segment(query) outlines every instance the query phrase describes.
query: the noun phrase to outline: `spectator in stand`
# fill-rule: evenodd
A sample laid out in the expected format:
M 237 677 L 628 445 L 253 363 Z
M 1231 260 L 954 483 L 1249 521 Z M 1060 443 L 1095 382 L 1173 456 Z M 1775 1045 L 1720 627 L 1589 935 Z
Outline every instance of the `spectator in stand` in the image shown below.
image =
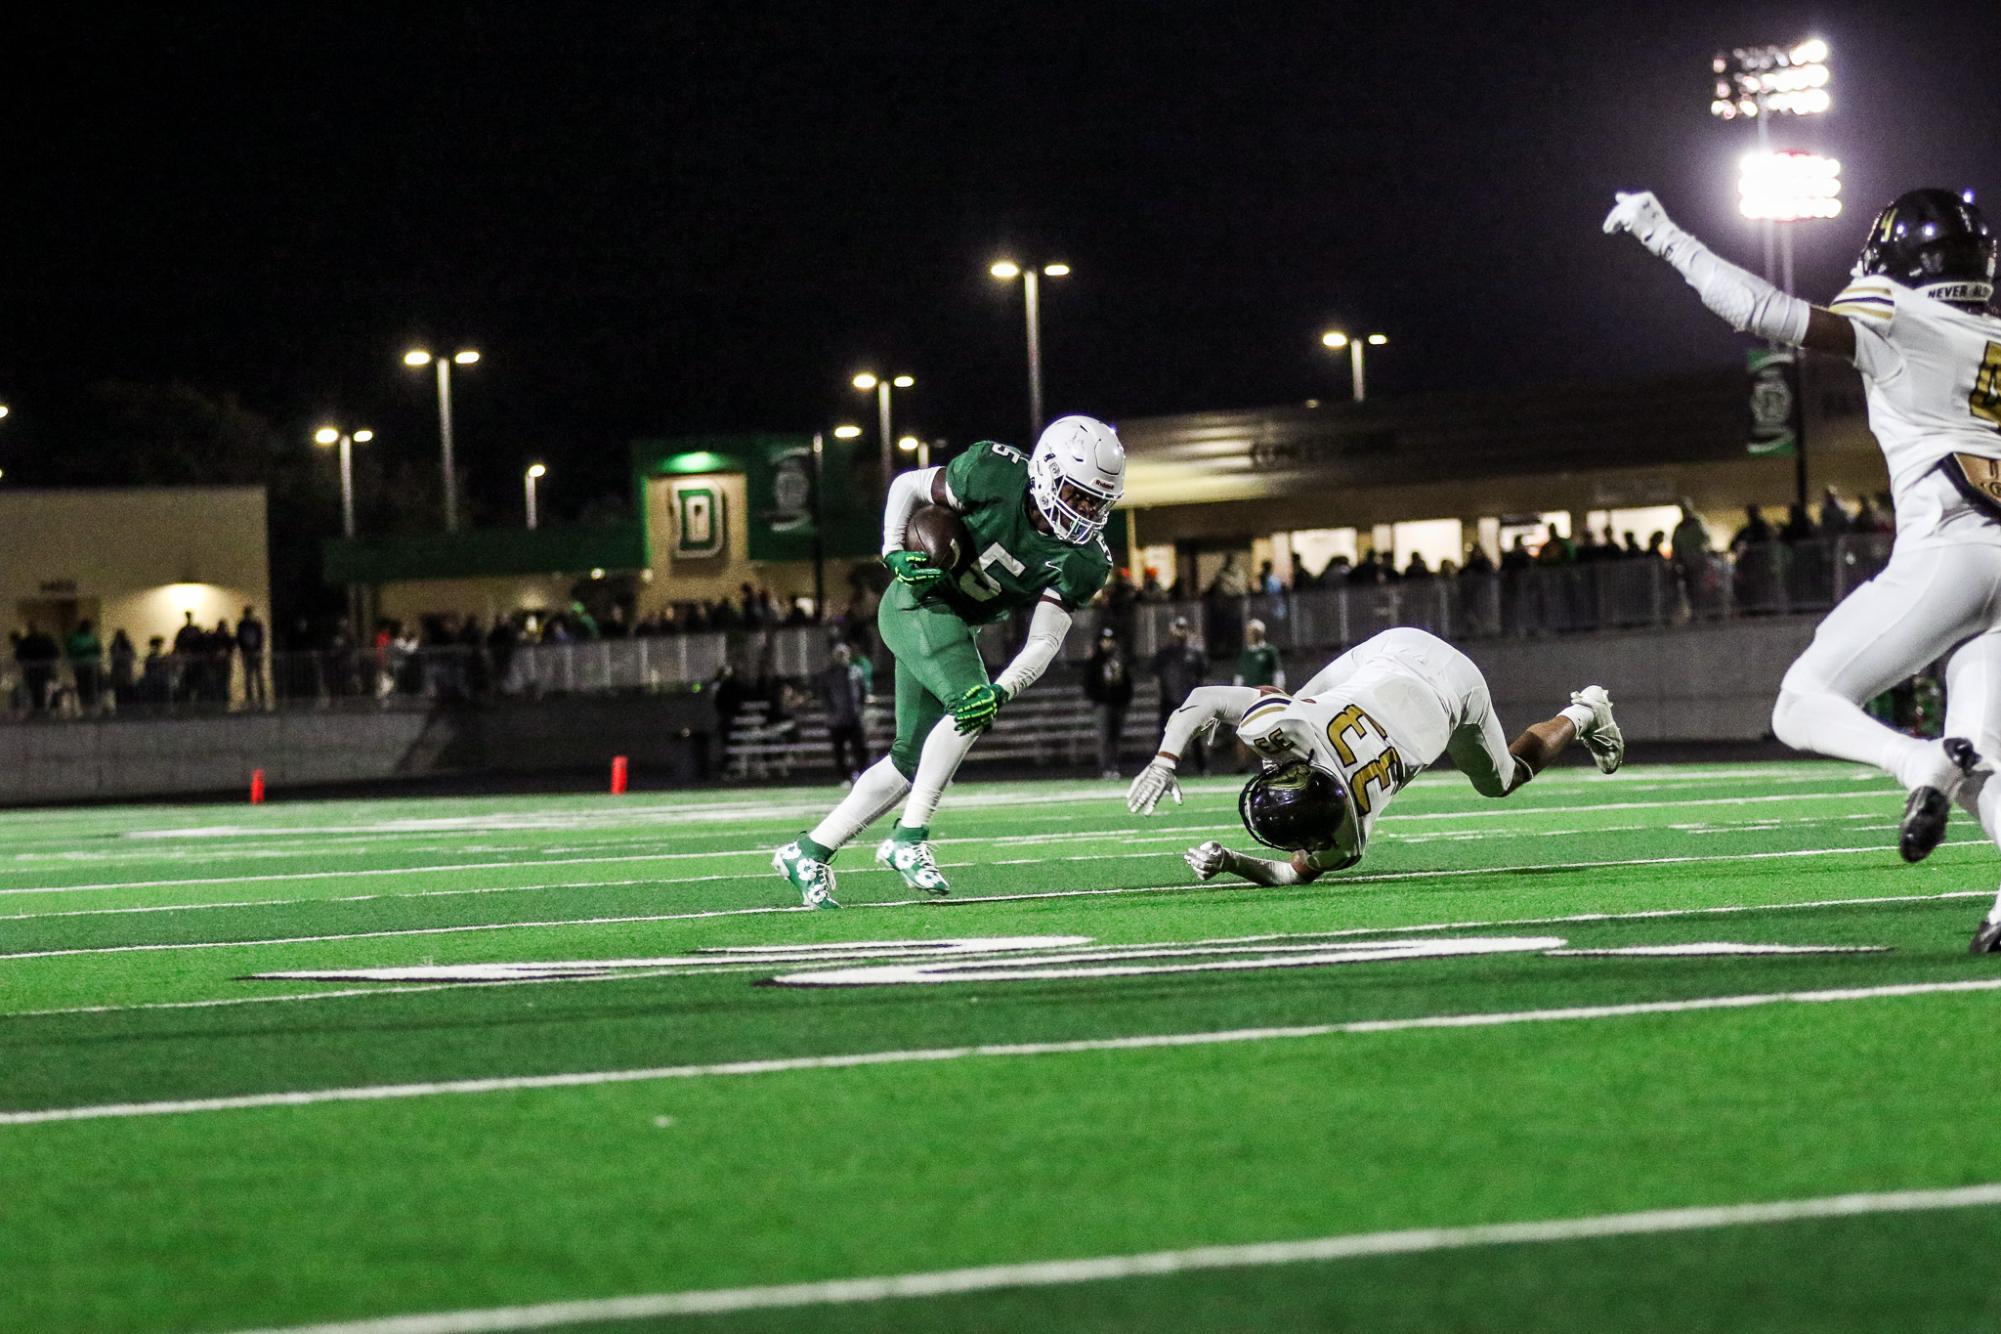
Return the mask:
M 1291 590 L 1295 593 L 1312 590 L 1318 585 L 1318 579 L 1307 570 L 1303 557 L 1295 552 L 1291 560 L 1290 583 Z
M 1266 628 L 1262 620 L 1252 619 L 1245 623 L 1243 649 L 1238 656 L 1233 685 L 1254 687 L 1273 686 L 1282 690 L 1285 685 L 1285 675 L 1278 649 L 1266 641 Z
M 1460 574 L 1467 576 L 1481 576 L 1494 574 L 1496 566 L 1483 545 L 1475 541 L 1468 548 L 1464 562 L 1460 569 Z
M 208 660 L 209 701 L 214 703 L 227 704 L 231 696 L 232 665 L 236 647 L 234 634 L 226 619 L 222 619 L 204 638 L 204 651 Z
M 1776 539 L 1776 533 L 1763 515 L 1758 505 L 1746 505 L 1746 523 L 1730 539 L 1729 550 L 1733 558 L 1741 559 L 1746 546 L 1769 544 Z
M 62 653 L 55 639 L 30 621 L 26 632 L 16 644 L 15 659 L 26 694 L 30 711 L 37 714 L 44 713 L 49 709 Z
M 256 616 L 252 607 L 245 606 L 236 628 L 235 643 L 242 660 L 246 708 L 257 710 L 267 709 L 270 703 L 266 655 L 266 626 Z
M 69 666 L 74 684 L 79 708 L 85 714 L 96 713 L 99 702 L 103 664 L 103 646 L 90 619 L 80 621 L 65 643 L 64 656 Z
M 609 609 L 605 618 L 599 625 L 601 637 L 608 640 L 622 640 L 630 637 L 630 631 L 622 604 L 614 602 Z
M 1654 530 L 1650 534 L 1645 547 L 1640 554 L 1644 556 L 1665 561 L 1669 559 L 1668 545 L 1669 535 L 1665 530 Z
M 1249 593 L 1249 579 L 1239 564 L 1238 553 L 1232 552 L 1226 555 L 1224 563 L 1204 594 L 1207 638 L 1229 652 L 1243 643 L 1242 600 Z
M 1208 670 L 1207 655 L 1199 641 L 1194 638 L 1190 624 L 1186 617 L 1178 616 L 1169 624 L 1169 641 L 1154 653 L 1150 666 L 1159 688 L 1157 734 L 1164 734 L 1168 718 L 1205 679 Z M 1197 772 L 1207 774 L 1207 738 L 1198 736 L 1191 744 L 1191 754 L 1182 756 L 1183 766 L 1192 763 Z
M 110 673 L 110 684 L 115 705 L 121 710 L 128 708 L 133 704 L 137 678 L 137 656 L 136 649 L 123 627 L 115 630 L 113 639 L 109 647 Z
M 1893 525 L 1882 511 L 1878 510 L 1869 495 L 1865 493 L 1859 498 L 1857 511 L 1851 522 L 1851 531 L 1856 535 L 1887 535 L 1893 531 Z
M 1099 728 L 1099 762 L 1101 778 L 1117 779 L 1122 776 L 1120 754 L 1124 725 L 1133 692 L 1130 668 L 1114 628 L 1108 624 L 1101 628 L 1097 645 L 1086 665 L 1083 684 L 1086 697 L 1097 705 Z
M 1168 600 L 1168 592 L 1160 583 L 1157 570 L 1149 567 L 1145 569 L 1140 590 L 1140 600 L 1144 602 L 1159 602 Z
M 157 635 L 149 638 L 149 647 L 142 664 L 137 696 L 140 703 L 162 708 L 171 701 L 173 694 L 173 665 L 165 650 L 165 638 Z
M 1853 521 L 1841 503 L 1834 489 L 1830 487 L 1825 490 L 1819 523 L 1819 535 L 1829 540 L 1836 540 L 1847 535 L 1853 529 Z
M 1411 556 L 1402 574 L 1403 579 L 1427 578 L 1431 577 L 1432 571 L 1421 553 L 1413 551 Z
M 1595 563 L 1607 557 L 1607 551 L 1600 546 L 1596 535 L 1586 526 L 1583 530 L 1581 540 L 1575 545 L 1575 559 L 1578 564 Z
M 1647 557 L 1654 552 L 1640 546 L 1635 532 L 1629 530 L 1624 533 L 1624 544 L 1620 554 L 1622 558 L 1628 560 Z M 1657 540 L 1654 545 L 1659 545 Z
M 1349 556 L 1336 554 L 1323 569 L 1317 581 L 1320 586 L 1329 587 L 1345 584 L 1350 581 L 1354 569 Z
M 1802 503 L 1794 503 L 1789 508 L 1787 522 L 1778 535 L 1780 542 L 1792 545 L 1813 540 L 1816 536 L 1816 529 L 1806 505 Z
M 203 631 L 194 622 L 194 612 L 188 609 L 184 614 L 184 625 L 177 630 L 173 643 L 175 683 L 174 695 L 177 699 L 186 702 L 202 695 L 206 672 Z
M 814 685 L 826 720 L 836 780 L 848 787 L 871 762 L 865 731 L 866 680 L 862 669 L 855 664 L 851 648 L 846 643 L 836 643 L 831 650 L 829 665 L 816 674 Z
M 1116 568 L 1100 596 L 1105 610 L 1106 621 L 1121 635 L 1131 637 L 1135 631 L 1139 591 L 1124 568 Z
M 1577 549 L 1570 539 L 1552 525 L 1547 527 L 1545 540 L 1535 554 L 1536 565 L 1544 567 L 1575 565 L 1577 558 Z
M 1684 497 L 1680 503 L 1682 515 L 1670 539 L 1670 557 L 1679 566 L 1690 565 L 1709 555 L 1712 549 L 1710 536 L 1702 520 L 1695 510 L 1691 499 Z

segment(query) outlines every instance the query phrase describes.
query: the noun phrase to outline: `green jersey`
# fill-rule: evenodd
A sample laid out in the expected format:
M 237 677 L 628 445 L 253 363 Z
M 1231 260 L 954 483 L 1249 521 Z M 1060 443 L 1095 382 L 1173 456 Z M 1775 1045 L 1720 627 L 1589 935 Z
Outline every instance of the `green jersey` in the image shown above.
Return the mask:
M 972 626 L 1000 621 L 1017 609 L 1029 608 L 1048 591 L 1068 609 L 1077 610 L 1089 602 L 1107 582 L 1113 561 L 1101 537 L 1081 546 L 1063 542 L 1035 527 L 1030 517 L 1029 481 L 1026 456 L 1009 445 L 979 441 L 944 469 L 949 492 L 972 538 L 970 561 L 957 577 L 941 581 L 923 596 L 924 604 L 947 608 Z

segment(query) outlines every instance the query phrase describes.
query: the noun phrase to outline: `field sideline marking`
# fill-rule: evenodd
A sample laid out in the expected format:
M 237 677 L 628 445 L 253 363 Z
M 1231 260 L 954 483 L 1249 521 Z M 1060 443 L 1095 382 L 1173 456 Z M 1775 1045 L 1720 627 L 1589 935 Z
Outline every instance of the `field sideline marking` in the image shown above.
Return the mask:
M 501 1077 L 393 1085 L 376 1085 L 193 1099 L 0 1112 L 0 1127 L 91 1120 L 506 1092 L 687 1079 L 732 1077 L 890 1065 L 939 1063 L 975 1058 L 1001 1058 L 1224 1045 L 1281 1040 L 1634 1017 L 1789 1004 L 1827 1004 L 1863 1000 L 2001 990 L 2001 977 L 1966 981 L 1894 984 L 1871 987 L 1704 997 L 1672 1001 L 1351 1021 L 1341 1023 L 1042 1042 L 892 1050 L 828 1056 L 779 1058 L 652 1068 Z
M 77 892 L 432 874 L 478 870 L 526 870 L 549 866 L 604 864 L 769 855 L 769 846 L 694 852 L 636 854 L 496 862 L 456 863 L 409 867 L 104 882 L 70 885 L 0 887 L 0 895 L 56 894 Z M 1400 816 L 1399 823 L 1425 820 L 1486 818 L 1540 814 L 1571 815 L 1582 812 L 1665 809 L 1801 801 L 1880 799 L 1886 794 L 1878 788 L 1851 791 L 1655 802 L 1622 802 L 1560 807 L 1499 806 L 1452 812 L 1421 812 Z M 1002 836 L 946 837 L 933 841 L 942 844 L 967 843 L 991 846 L 1025 839 L 1046 840 L 1050 835 Z M 1115 839 L 1121 834 L 1115 829 L 1096 836 Z M 1195 826 L 1197 832 L 1217 826 Z
M 1990 1207 L 2001 1203 L 2001 1182 L 1953 1188 L 1866 1193 L 1731 1205 L 1697 1206 L 1546 1220 L 1343 1234 L 1300 1240 L 1197 1247 L 1133 1254 L 994 1265 L 826 1281 L 585 1299 L 536 1305 L 399 1316 L 259 1330 L 249 1334 L 484 1334 L 488 1331 L 545 1329 L 568 1325 L 929 1298 L 1010 1289 L 1044 1287 L 1382 1256 L 1773 1225 L 1798 1221 Z
M 0 963 L 47 958 L 275 946 L 516 930 L 652 923 L 702 917 L 755 914 L 802 910 L 791 906 L 682 913 L 631 915 L 470 924 L 276 938 L 131 944 L 0 953 Z M 1792 850 L 1734 854 L 1694 855 L 1581 862 L 1408 871 L 1344 877 L 1339 884 L 1375 883 L 1482 875 L 1507 875 L 1663 865 L 1700 864 L 1887 853 L 1882 846 Z M 905 900 L 879 906 L 953 907 L 982 903 L 1150 892 L 1246 892 L 1242 885 L 1205 883 L 968 897 L 944 900 Z M 1127 859 L 1140 856 L 1168 857 L 1176 853 L 1127 853 L 1056 857 L 1060 861 Z

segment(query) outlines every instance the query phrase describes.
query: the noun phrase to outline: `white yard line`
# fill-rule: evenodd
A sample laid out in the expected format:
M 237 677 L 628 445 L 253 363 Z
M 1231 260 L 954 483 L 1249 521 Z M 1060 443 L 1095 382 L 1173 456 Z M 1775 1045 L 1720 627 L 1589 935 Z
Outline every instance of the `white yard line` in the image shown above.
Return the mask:
M 1595 923 L 1781 911 L 1923 903 L 1965 899 L 1989 900 L 1992 894 L 1985 889 L 1918 895 L 1896 895 L 1630 911 L 1617 913 L 1595 912 L 1510 919 L 1475 920 L 1407 925 L 1377 925 L 1304 933 L 1278 933 L 1222 938 L 1204 943 L 1252 943 L 1303 936 L 1326 938 Z M 521 980 L 373 986 L 329 991 L 229 997 L 183 1001 L 65 1007 L 0 1014 L 0 1021 L 26 1018 L 226 1007 L 531 984 Z M 1055 891 L 963 901 L 984 902 L 1202 890 L 1204 885 L 1147 889 Z M 621 981 L 634 978 L 753 971 L 760 969 L 706 968 L 702 969 L 666 969 L 618 976 L 534 979 L 533 984 Z M 690 912 L 666 920 L 810 912 L 797 905 Z M 927 898 L 852 905 L 856 909 L 936 907 L 939 901 Z
M 633 1295 L 522 1306 L 398 1316 L 254 1331 L 250 1334 L 484 1334 L 585 1324 L 920 1299 L 1013 1289 L 1038 1288 L 1386 1256 L 1785 1224 L 1800 1221 L 1992 1207 L 2001 1203 L 2001 1182 L 1952 1188 L 1866 1193 L 1731 1205 L 1686 1207 L 1557 1219 L 1344 1234 L 1299 1240 L 1185 1248 L 1144 1253 L 1003 1264 L 826 1281 Z
M 324 905 L 480 895 L 650 887 L 744 879 L 750 873 L 728 872 L 696 876 L 559 882 L 529 885 L 500 885 L 332 896 L 160 904 L 0 914 L 0 922 L 104 916 L 143 915 L 249 908 Z M 1490 830 L 1406 835 L 1389 829 L 1376 832 L 1375 841 L 1414 845 L 1445 841 L 1493 841 L 1511 838 L 1581 837 L 1621 833 L 1660 831 L 1665 827 L 1648 823 L 1552 830 Z M 1768 833 L 1778 828 L 1801 829 L 1840 824 L 1853 832 L 1881 832 L 1900 827 L 1895 823 L 1862 824 L 1873 815 L 1853 814 L 1782 822 L 1688 824 L 1667 827 L 1678 833 L 1705 835 Z M 1042 857 L 940 863 L 947 866 L 1038 864 Z M 879 873 L 882 868 L 860 865 L 842 868 L 842 876 Z M 1238 828 L 1234 823 L 1189 828 L 1187 832 L 1213 832 Z M 1166 839 L 1155 837 L 1123 841 L 1179 841 L 1181 833 Z
M 1705 997 L 1671 1001 L 1355 1021 L 1341 1023 L 1043 1042 L 894 1050 L 827 1056 L 780 1058 L 694 1065 L 295 1091 L 208 1098 L 0 1112 L 0 1126 L 378 1101 L 690 1079 L 724 1078 L 889 1065 L 941 1063 L 968 1059 L 1007 1058 L 1208 1046 L 1439 1029 L 1472 1028 L 1663 1015 L 1788 1004 L 1829 1004 L 1866 1000 L 2001 990 L 2001 977 L 1966 981 L 1896 984 L 1872 987 Z
M 771 907 L 700 912 L 604 916 L 335 933 L 289 937 L 115 945 L 0 953 L 0 962 L 76 956 L 260 947 L 527 929 L 545 929 L 661 922 L 713 916 L 753 914 L 774 911 Z M 1875 846 L 1679 856 L 1392 872 L 1341 877 L 1340 885 L 1493 875 L 1559 873 L 1584 870 L 1667 865 L 1708 864 L 1850 855 L 1887 855 L 1885 848 Z M 1240 885 L 1211 882 L 1206 884 L 967 897 L 922 902 L 941 907 L 1047 898 L 1141 892 L 1241 890 Z M 1136 856 L 1171 856 L 1175 853 L 1127 853 L 1054 857 L 1065 862 L 1129 859 Z M 948 867 L 971 864 L 946 861 Z
M 716 850 L 439 864 L 425 866 L 161 879 L 0 888 L 0 896 L 284 882 L 451 873 L 480 870 L 529 870 L 548 866 L 610 864 L 769 855 L 768 846 Z M 1559 807 L 1531 807 L 1501 803 L 1464 811 L 1403 814 L 1397 817 L 1397 824 L 1419 821 L 1521 817 L 1538 814 L 1572 816 L 1603 811 L 1656 810 L 1823 800 L 1876 800 L 1886 795 L 1881 790 L 1868 789 L 1855 791 L 1643 802 L 1619 802 Z M 1119 839 L 1118 830 L 1085 835 L 1070 833 L 955 837 L 933 840 L 940 845 L 973 844 L 984 846 L 1030 845 L 1087 838 Z M 1210 832 L 1235 825 L 1209 824 L 1186 826 L 1186 832 Z M 1172 831 L 1143 824 L 1134 827 L 1143 836 Z

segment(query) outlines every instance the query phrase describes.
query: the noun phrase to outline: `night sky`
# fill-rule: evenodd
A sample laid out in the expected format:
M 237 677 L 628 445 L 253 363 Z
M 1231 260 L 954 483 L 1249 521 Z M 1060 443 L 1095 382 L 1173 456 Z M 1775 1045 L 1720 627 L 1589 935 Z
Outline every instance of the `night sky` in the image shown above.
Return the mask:
M 0 467 L 32 482 L 37 443 L 91 381 L 182 382 L 239 398 L 301 442 L 322 415 L 376 426 L 385 456 L 436 457 L 430 382 L 398 364 L 411 341 L 478 346 L 486 360 L 458 380 L 460 456 L 488 521 L 515 523 L 520 467 L 546 457 L 554 512 L 621 487 L 628 439 L 709 430 L 802 430 L 871 416 L 846 380 L 864 365 L 916 374 L 900 420 L 927 435 L 1020 439 L 1025 411 L 1020 291 L 985 276 L 999 253 L 1068 260 L 1076 276 L 1044 288 L 1048 407 L 1124 417 L 1345 395 L 1346 368 L 1316 344 L 1328 324 L 1388 331 L 1394 344 L 1369 362 L 1375 394 L 1612 377 L 1728 363 L 1740 346 L 1661 265 L 1597 232 L 1614 188 L 1652 185 L 1684 225 L 1756 268 L 1756 235 L 1734 215 L 1734 161 L 1753 133 L 1707 116 L 1708 58 L 1720 46 L 1821 35 L 1833 45 L 1834 115 L 1779 123 L 1779 144 L 1828 150 L 1844 162 L 1845 216 L 1800 228 L 1801 290 L 1824 300 L 1837 288 L 1869 215 L 1899 189 L 1939 183 L 2001 204 L 2001 4 L 1817 5 L 934 4 L 929 6 L 388 4 L 75 10 L 72 26 L 10 28 L 0 80 L 6 127 L 0 274 Z

